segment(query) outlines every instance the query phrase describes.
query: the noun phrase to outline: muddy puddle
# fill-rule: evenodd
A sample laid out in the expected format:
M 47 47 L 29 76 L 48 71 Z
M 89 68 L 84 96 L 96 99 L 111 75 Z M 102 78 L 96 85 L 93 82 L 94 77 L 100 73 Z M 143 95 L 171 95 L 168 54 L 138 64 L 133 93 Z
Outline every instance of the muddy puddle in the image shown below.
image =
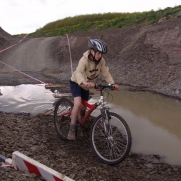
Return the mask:
M 142 91 L 137 92 L 129 91 L 128 87 L 122 86 L 120 91 L 111 92 L 112 98 L 112 103 L 108 105 L 111 107 L 111 111 L 120 114 L 127 122 L 131 130 L 133 143 L 132 144 L 132 152 L 139 153 L 160 155 L 166 163 L 172 164 L 181 165 L 181 110 L 181 102 L 177 100 L 165 97 L 160 95 Z M 11 112 L 28 112 L 35 115 L 46 110 L 51 108 L 55 100 L 52 93 L 49 89 L 45 89 L 44 85 L 22 85 L 18 86 L 2 86 L 0 87 L 2 95 L 0 97 L 0 111 Z M 98 95 L 99 94 L 95 93 L 90 101 L 90 102 L 94 103 L 98 99 Z M 99 114 L 99 110 L 91 114 L 95 116 Z M 111 96 L 109 96 L 110 101 L 111 100 Z

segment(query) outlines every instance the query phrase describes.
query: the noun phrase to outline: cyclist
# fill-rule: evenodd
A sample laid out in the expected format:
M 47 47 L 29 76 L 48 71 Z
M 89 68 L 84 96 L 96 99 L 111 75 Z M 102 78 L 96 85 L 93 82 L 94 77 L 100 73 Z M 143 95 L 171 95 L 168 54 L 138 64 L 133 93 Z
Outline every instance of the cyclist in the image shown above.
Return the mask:
M 102 55 L 107 53 L 107 46 L 105 42 L 101 40 L 97 39 L 89 39 L 88 42 L 88 46 L 89 50 L 87 50 L 79 61 L 78 65 L 72 76 L 70 80 L 70 88 L 72 95 L 74 99 L 74 106 L 71 115 L 71 121 L 70 128 L 68 134 L 67 139 L 71 140 L 75 140 L 75 135 L 76 123 L 77 117 L 80 122 L 83 115 L 84 112 L 85 114 L 85 108 L 82 104 L 81 98 L 85 99 L 84 100 L 88 101 L 89 95 L 89 90 L 90 88 L 94 88 L 95 84 L 94 84 L 99 74 L 103 75 L 103 76 L 108 84 L 112 84 L 113 85 L 118 89 L 119 89 L 119 85 L 115 84 L 115 83 L 111 75 L 103 57 L 104 56 Z

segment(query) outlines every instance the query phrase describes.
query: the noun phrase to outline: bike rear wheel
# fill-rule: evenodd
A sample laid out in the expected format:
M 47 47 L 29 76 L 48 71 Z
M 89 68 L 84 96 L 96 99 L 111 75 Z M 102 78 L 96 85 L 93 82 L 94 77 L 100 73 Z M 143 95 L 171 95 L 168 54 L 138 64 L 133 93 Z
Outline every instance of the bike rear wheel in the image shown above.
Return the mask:
M 70 115 L 71 115 L 70 112 L 72 110 L 73 106 L 73 102 L 70 100 L 66 98 L 62 98 L 59 100 L 58 101 L 55 106 L 54 113 L 54 123 L 56 131 L 59 137 L 65 140 L 67 139 L 67 135 L 69 130 L 71 120 Z
M 109 112 L 108 116 L 105 116 L 105 120 L 103 120 L 102 115 L 98 116 L 94 122 L 93 124 L 90 132 L 91 144 L 93 151 L 95 154 L 99 159 L 101 161 L 107 164 L 116 164 L 124 160 L 129 153 L 131 148 L 132 139 L 130 130 L 126 122 L 122 117 L 117 114 L 110 112 Z M 109 116 L 109 121 L 108 119 Z

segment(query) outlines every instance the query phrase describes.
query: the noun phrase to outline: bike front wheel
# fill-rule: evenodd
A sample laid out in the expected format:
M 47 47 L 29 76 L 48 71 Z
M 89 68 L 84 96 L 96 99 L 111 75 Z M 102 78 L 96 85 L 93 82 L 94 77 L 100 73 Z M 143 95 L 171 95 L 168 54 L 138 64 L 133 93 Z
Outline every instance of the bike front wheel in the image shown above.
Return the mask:
M 92 148 L 95 154 L 99 159 L 101 161 L 104 163 L 109 164 L 116 164 L 124 160 L 129 153 L 131 148 L 132 139 L 130 130 L 126 122 L 122 117 L 117 114 L 110 112 L 109 113 L 104 119 L 103 119 L 102 115 L 98 116 L 94 122 L 91 129 L 90 134 L 90 138 Z
M 60 98 L 62 99 L 58 100 L 55 106 L 54 113 L 54 123 L 56 131 L 59 137 L 60 137 L 65 140 L 67 139 L 67 135 L 69 130 L 71 119 L 70 117 L 72 108 L 73 108 L 73 102 L 66 98 Z

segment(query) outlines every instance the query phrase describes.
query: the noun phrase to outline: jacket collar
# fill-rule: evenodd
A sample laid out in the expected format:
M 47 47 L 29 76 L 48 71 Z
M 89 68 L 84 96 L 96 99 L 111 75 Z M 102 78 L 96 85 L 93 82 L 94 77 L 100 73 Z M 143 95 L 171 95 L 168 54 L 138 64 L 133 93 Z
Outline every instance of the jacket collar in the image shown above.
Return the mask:
M 87 58 L 85 59 L 89 59 L 87 60 L 97 65 L 99 64 L 102 59 L 101 57 L 101 60 L 97 61 L 93 60 L 93 58 L 90 52 L 90 50 L 86 51 L 83 55 Z

